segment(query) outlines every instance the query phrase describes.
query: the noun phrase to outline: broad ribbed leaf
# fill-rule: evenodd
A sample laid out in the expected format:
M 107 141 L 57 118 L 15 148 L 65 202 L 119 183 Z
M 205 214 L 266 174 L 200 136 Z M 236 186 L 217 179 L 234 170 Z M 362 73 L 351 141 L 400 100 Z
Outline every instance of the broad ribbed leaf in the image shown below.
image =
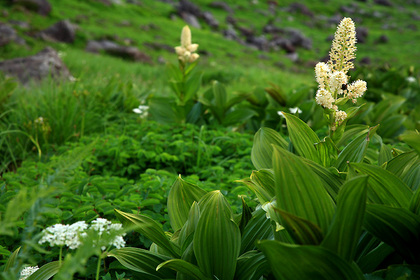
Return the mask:
M 320 142 L 320 140 L 315 132 L 304 122 L 297 117 L 293 115 L 287 113 L 283 113 L 286 119 L 290 139 L 292 143 L 298 154 L 317 163 L 321 163 L 318 152 L 314 145 Z
M 364 134 L 366 134 L 369 130 L 369 126 L 365 125 L 355 124 L 357 125 L 352 125 L 346 126 L 346 129 L 341 138 L 336 145 L 339 148 L 349 142 L 352 138 L 356 138 L 361 135 Z
M 241 124 L 245 122 L 251 118 L 256 115 L 259 115 L 255 111 L 249 108 L 236 108 L 225 115 L 223 119 L 222 124 L 226 126 L 230 126 L 238 124 Z
M 260 241 L 258 247 L 263 251 L 267 258 L 273 273 L 278 280 L 314 279 L 325 280 L 363 280 L 365 279 L 362 273 L 356 266 L 352 266 L 338 256 L 327 249 L 317 246 L 309 246 L 285 244 L 277 241 L 270 241 Z
M 157 265 L 156 271 L 158 271 L 162 268 L 167 268 L 180 272 L 193 278 L 193 279 L 200 280 L 210 280 L 213 278 L 209 278 L 204 275 L 197 266 L 194 265 L 181 259 L 174 259 L 161 263 L 158 267 Z
M 386 169 L 401 179 L 405 183 L 406 183 L 409 188 L 413 190 L 417 190 L 420 186 L 420 164 L 419 155 L 414 151 L 410 151 L 412 152 L 403 153 L 394 158 L 388 162 Z
M 322 183 L 316 174 L 305 163 L 301 158 L 277 146 L 274 146 L 273 164 L 274 168 L 274 174 L 276 189 L 277 207 L 282 210 L 309 221 L 319 226 L 323 232 L 327 232 L 329 226 L 335 211 L 334 202 L 325 189 Z
M 338 170 L 333 167 L 328 168 L 328 169 L 319 164 L 307 159 L 304 159 L 304 161 L 319 178 L 323 184 L 323 185 L 325 189 L 335 202 L 341 187 L 344 182 L 344 180 L 339 177 L 338 174 Z
M 131 228 L 136 231 L 143 235 L 155 243 L 160 247 L 165 250 L 174 257 L 178 258 L 180 257 L 179 250 L 173 243 L 169 241 L 166 235 L 162 229 L 160 224 L 155 221 L 147 216 L 128 213 L 123 212 L 119 210 L 115 209 L 116 215 L 119 220 L 123 223 L 126 228 Z
M 388 171 L 381 168 L 377 166 L 361 163 L 354 163 L 350 165 L 360 172 L 369 175 L 368 184 L 368 198 L 371 202 L 397 207 L 408 207 L 411 198 L 413 194 L 411 190 L 397 177 Z
M 9 257 L 6 264 L 4 268 L 4 271 L 8 271 L 10 269 L 14 266 L 19 252 L 21 248 L 22 247 L 18 247 Z
M 60 264 L 58 261 L 54 261 L 44 265 L 28 277 L 26 280 L 47 280 L 49 279 L 56 274 L 57 274 L 60 268 Z
M 254 211 L 253 216 L 246 226 L 242 234 L 241 247 L 241 251 L 240 249 L 241 254 L 256 249 L 255 243 L 257 240 L 272 239 L 274 238 L 272 229 L 270 219 L 267 219 L 266 212 L 262 209 Z
M 162 263 L 171 259 L 170 257 L 139 248 L 125 247 L 127 248 L 115 249 L 111 250 L 107 255 L 109 257 L 113 257 L 117 259 L 123 266 L 129 269 L 143 274 L 143 277 L 149 277 L 147 279 L 164 279 L 175 278 L 176 273 L 169 269 L 164 269 L 157 271 L 158 265 Z
M 207 277 L 212 278 L 216 277 L 225 280 L 232 280 L 234 276 L 237 259 L 241 245 L 241 237 L 239 228 L 232 218 L 232 211 L 228 203 L 220 191 L 213 191 L 204 196 L 199 203 L 201 214 L 194 236 L 193 243 L 194 252 L 200 269 Z
M 317 149 L 321 164 L 326 167 L 332 166 L 331 165 L 331 163 L 335 161 L 337 158 L 338 150 L 334 143 L 331 139 L 330 137 L 326 137 L 323 140 L 315 145 L 316 149 Z
M 381 166 L 385 163 L 386 163 L 393 159 L 392 152 L 392 151 L 386 144 L 382 144 L 381 147 L 378 159 L 378 165 Z
M 254 251 L 250 251 L 238 257 L 237 267 L 235 275 L 235 279 L 246 280 L 259 280 L 269 269 L 269 265 L 266 258 L 262 252 Z
M 420 155 L 420 135 L 418 132 L 412 131 L 407 131 L 400 135 L 401 140 L 408 144 L 409 145 Z
M 409 263 L 418 263 L 420 260 L 420 251 L 417 249 L 420 248 L 420 217 L 406 209 L 400 208 L 395 208 L 383 205 L 367 205 L 365 217 L 364 226 L 369 232 L 392 247 Z
M 275 207 L 269 207 L 268 210 L 271 218 L 283 226 L 296 243 L 302 245 L 316 245 L 320 244 L 323 238 L 323 234 L 318 226 L 304 219 L 298 217 L 287 212 L 281 210 Z
M 348 163 L 356 162 L 357 163 L 362 161 L 366 153 L 367 149 L 369 143 L 371 138 L 375 133 L 378 127 L 379 126 L 371 127 L 368 132 L 357 137 L 344 148 L 340 153 L 334 165 L 337 169 L 341 171 L 346 171 Z
M 335 253 L 343 259 L 350 263 L 353 259 L 355 254 L 357 244 L 360 238 L 365 210 L 367 195 L 367 176 L 361 176 L 349 180 L 342 186 L 337 199 L 337 209 L 332 224 L 321 245 Z
M 179 176 L 174 183 L 171 188 L 168 196 L 168 200 L 167 204 L 169 216 L 172 228 L 175 232 L 182 227 L 186 221 L 187 221 L 191 206 L 194 201 L 199 201 L 207 192 L 193 184 L 189 183 L 185 181 Z
M 237 181 L 244 183 L 250 190 L 254 191 L 258 199 L 261 204 L 271 201 L 274 196 L 275 196 L 274 177 L 273 171 L 270 169 L 262 169 L 258 171 L 253 171 L 249 179 L 245 179 Z
M 241 198 L 242 202 L 242 212 L 240 221 L 238 225 L 241 233 L 242 234 L 247 224 L 250 220 L 252 217 L 252 212 L 248 205 L 246 203 L 242 196 Z
M 272 129 L 265 127 L 261 127 L 257 132 L 254 137 L 253 147 L 251 153 L 251 159 L 254 166 L 257 170 L 264 169 L 268 169 L 272 168 L 272 155 L 273 151 L 272 144 L 277 145 L 286 149 L 288 147 L 288 143 L 283 139 L 279 133 Z
M 411 199 L 409 206 L 409 210 L 414 213 L 420 216 L 420 188 L 414 192 L 414 193 Z
M 192 205 L 190 210 L 188 219 L 182 228 L 179 233 L 178 240 L 179 247 L 181 248 L 181 252 L 183 255 L 183 253 L 190 244 L 192 241 L 192 236 L 195 231 L 197 225 L 200 217 L 200 209 L 197 203 L 195 201 Z
M 363 273 L 371 273 L 371 272 L 376 270 L 383 261 L 392 254 L 395 254 L 395 250 L 390 246 L 383 242 L 379 242 L 381 243 L 374 248 L 366 248 L 366 253 L 357 260 L 357 264 L 360 269 L 361 269 Z M 375 240 L 377 240 L 375 236 Z
M 383 280 L 381 279 L 390 280 L 413 280 L 420 279 L 420 267 L 419 265 L 415 265 L 397 264 L 398 265 L 393 265 L 389 266 L 385 269 L 380 270 L 375 272 L 371 274 L 373 278 L 368 278 L 370 275 L 365 279 L 370 280 Z

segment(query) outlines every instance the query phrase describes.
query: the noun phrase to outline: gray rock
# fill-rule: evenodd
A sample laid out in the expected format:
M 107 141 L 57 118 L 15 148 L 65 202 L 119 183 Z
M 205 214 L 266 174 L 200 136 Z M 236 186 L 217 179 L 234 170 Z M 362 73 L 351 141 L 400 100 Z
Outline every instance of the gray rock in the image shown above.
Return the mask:
M 291 61 L 296 63 L 297 62 L 299 61 L 299 56 L 297 52 L 293 52 L 295 53 L 289 53 L 285 55 L 286 57 L 287 58 L 291 60 Z
M 390 7 L 394 5 L 391 4 L 393 3 L 388 0 L 374 0 L 374 4 L 375 3 L 379 5 L 386 6 Z
M 389 40 L 388 36 L 387 36 L 383 34 L 383 35 L 380 36 L 376 41 L 376 43 L 383 44 L 388 43 L 389 41 Z
M 95 53 L 99 53 L 103 52 L 110 55 L 137 62 L 148 63 L 152 63 L 151 57 L 146 54 L 142 52 L 136 47 L 124 46 L 118 44 L 112 41 L 106 40 L 101 40 L 99 41 L 89 41 L 85 50 L 89 52 Z
M 72 77 L 69 71 L 56 52 L 53 48 L 48 47 L 35 55 L 23 58 L 17 58 L 0 62 L 0 70 L 6 74 L 18 78 L 23 84 L 27 84 L 31 80 L 39 81 L 47 77 L 51 77 L 56 80 L 61 79 L 71 79 Z
M 225 2 L 219 1 L 215 1 L 209 4 L 209 6 L 213 8 L 215 8 L 222 9 L 229 13 L 234 13 L 233 9 Z
M 223 31 L 223 34 L 225 38 L 232 40 L 238 40 L 239 38 L 237 31 L 236 31 L 232 25 L 228 24 L 227 29 Z
M 38 34 L 41 38 L 48 41 L 52 41 L 68 43 L 73 43 L 75 39 L 77 27 L 71 23 L 67 20 L 63 20 L 58 22 L 46 29 L 42 31 Z
M 160 43 L 156 42 L 146 42 L 142 44 L 151 49 L 161 51 L 159 50 L 163 50 L 174 53 L 174 47 L 167 44 Z
M 301 31 L 297 29 L 293 28 L 287 28 L 285 29 L 286 33 L 287 37 L 288 37 L 293 45 L 294 46 L 298 47 L 302 47 L 306 49 L 311 49 L 312 47 L 312 40 L 303 35 Z
M 196 28 L 201 29 L 201 26 L 198 19 L 195 15 L 185 12 L 184 12 L 180 14 L 180 15 L 187 24 L 191 26 Z
M 314 17 L 314 13 L 305 5 L 301 3 L 295 2 L 290 4 L 287 10 L 290 12 L 295 13 L 297 12 L 298 13 L 305 15 L 309 17 Z
M 25 7 L 26 9 L 35 11 L 40 14 L 45 16 L 49 14 L 50 14 L 52 8 L 50 3 L 46 0 L 13 0 L 13 4 L 16 4 Z
M 219 27 L 219 23 L 214 17 L 212 13 L 206 11 L 202 13 L 202 17 L 207 24 L 211 27 L 215 29 L 217 29 Z
M 3 46 L 4 46 L 12 42 L 23 45 L 25 44 L 25 40 L 18 36 L 16 32 L 10 25 L 3 23 L 0 22 L 0 47 Z
M 356 27 L 356 38 L 358 43 L 365 43 L 367 42 L 367 38 L 369 33 L 368 29 L 365 27 L 358 27 L 360 26 Z
M 9 23 L 22 29 L 29 29 L 30 27 L 29 23 L 24 21 L 14 20 L 9 20 Z

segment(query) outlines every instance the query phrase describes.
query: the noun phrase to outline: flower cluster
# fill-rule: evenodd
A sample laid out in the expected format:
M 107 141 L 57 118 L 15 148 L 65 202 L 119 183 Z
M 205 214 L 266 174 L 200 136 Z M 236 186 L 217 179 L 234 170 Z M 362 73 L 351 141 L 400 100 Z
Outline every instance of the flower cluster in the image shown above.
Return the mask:
M 356 46 L 355 48 L 356 39 L 355 26 L 353 21 L 349 18 L 344 18 L 340 23 L 335 34 L 330 53 L 330 60 L 326 63 L 320 62 L 315 67 L 316 78 L 318 85 L 318 90 L 315 98 L 317 103 L 327 109 L 333 110 L 334 116 L 334 124 L 332 128 L 334 131 L 339 124 L 346 120 L 347 116 L 346 112 L 338 110 L 337 101 L 341 96 L 346 100 L 351 100 L 356 104 L 356 99 L 362 96 L 367 89 L 366 82 L 361 80 L 348 84 L 349 77 L 347 76 L 347 72 L 354 67 L 353 60 L 355 57 Z
M 102 250 L 105 250 L 107 246 L 114 246 L 119 249 L 125 246 L 125 242 L 123 238 L 124 234 L 118 234 L 122 228 L 122 224 L 113 224 L 107 220 L 102 218 L 98 218 L 92 222 L 90 226 L 84 221 L 80 221 L 70 225 L 56 224 L 43 230 L 42 233 L 42 237 L 39 241 L 39 244 L 48 243 L 50 247 L 57 246 L 61 247 L 66 246 L 72 249 L 76 249 L 81 245 L 83 240 L 87 235 L 87 230 L 92 230 L 96 232 L 99 237 L 98 245 L 100 246 Z M 102 239 L 105 235 L 112 236 L 111 240 Z
M 34 272 L 38 270 L 39 268 L 38 266 L 30 267 L 32 266 L 28 266 L 26 267 L 21 271 L 19 280 L 24 280 L 34 273 Z
M 148 115 L 149 106 L 143 105 L 139 105 L 139 107 L 138 108 L 134 108 L 133 111 L 135 113 L 140 115 L 140 118 L 146 118 Z
M 181 37 L 181 46 L 174 47 L 179 60 L 184 63 L 188 62 L 191 63 L 198 59 L 199 55 L 195 53 L 194 53 L 197 49 L 199 45 L 197 44 L 192 44 L 191 41 L 191 32 L 189 27 L 185 26 L 182 30 Z

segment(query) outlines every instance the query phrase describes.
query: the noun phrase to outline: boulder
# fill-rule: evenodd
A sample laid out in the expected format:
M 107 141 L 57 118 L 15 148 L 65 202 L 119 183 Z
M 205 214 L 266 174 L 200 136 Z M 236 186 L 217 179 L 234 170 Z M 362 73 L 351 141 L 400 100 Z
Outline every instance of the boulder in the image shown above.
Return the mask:
M 202 12 L 200 8 L 198 6 L 191 2 L 187 0 L 180 0 L 178 5 L 177 6 L 177 11 L 178 15 L 182 17 L 188 24 L 197 28 L 201 27 L 199 22 L 198 19 L 204 20 L 209 26 L 215 29 L 219 28 L 219 23 L 214 17 L 212 13 L 207 11 L 206 12 Z
M 76 28 L 78 28 L 67 20 L 63 20 L 58 22 L 46 29 L 42 31 L 37 35 L 45 40 L 50 41 L 69 43 L 73 43 L 75 39 L 76 33 Z
M 67 68 L 54 49 L 50 47 L 47 47 L 35 55 L 23 58 L 18 58 L 7 60 L 0 62 L 0 71 L 4 72 L 4 74 L 16 77 L 24 84 L 25 84 L 32 80 L 39 81 L 50 76 L 54 79 L 71 79 L 73 78 Z
M 126 46 L 120 45 L 112 41 L 106 40 L 101 40 L 99 41 L 89 41 L 86 48 L 86 51 L 94 53 L 99 53 L 103 52 L 107 54 L 125 59 L 137 62 L 152 63 L 151 57 L 146 54 L 142 52 L 136 47 Z
M 312 18 L 313 16 L 314 18 L 314 13 L 305 5 L 301 3 L 295 2 L 290 4 L 287 10 L 290 12 L 295 13 L 297 13 L 296 12 L 307 16 Z
M 358 26 L 357 28 L 356 26 L 356 38 L 358 43 L 366 43 L 367 41 L 368 34 L 369 32 L 367 28 L 366 27 L 362 27 Z
M 387 0 L 374 0 L 374 4 L 375 3 L 379 5 L 386 6 L 390 7 L 393 6 L 391 1 Z
M 25 40 L 18 36 L 16 32 L 12 27 L 7 24 L 3 23 L 0 22 L 0 47 L 3 46 L 4 46 L 12 42 L 16 42 L 15 43 L 24 45 L 25 44 Z
M 221 1 L 215 1 L 209 4 L 209 6 L 213 8 L 222 9 L 229 13 L 234 13 L 233 9 L 225 2 Z
M 29 10 L 31 10 L 35 11 L 40 14 L 45 16 L 49 14 L 50 14 L 52 8 L 50 3 L 46 0 L 13 0 L 13 3 L 24 7 Z

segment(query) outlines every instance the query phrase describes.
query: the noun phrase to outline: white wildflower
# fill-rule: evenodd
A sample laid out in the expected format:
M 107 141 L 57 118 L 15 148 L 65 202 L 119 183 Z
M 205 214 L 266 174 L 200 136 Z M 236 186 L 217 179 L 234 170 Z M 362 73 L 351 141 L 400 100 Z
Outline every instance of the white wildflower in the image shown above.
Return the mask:
M 55 246 L 64 246 L 66 243 L 66 238 L 69 225 L 56 224 L 52 226 L 47 228 L 42 231 L 43 236 L 39 242 L 39 244 L 48 243 L 50 244 L 48 245 L 52 247 Z
M 28 266 L 26 267 L 21 271 L 19 280 L 23 280 L 26 279 L 36 271 L 40 268 L 37 266 L 31 267 L 33 266 Z
M 411 76 L 410 76 L 406 78 L 406 81 L 409 83 L 415 83 L 416 82 L 416 78 Z
M 97 231 L 100 238 L 98 241 L 97 245 L 100 246 L 102 251 L 106 250 L 107 245 L 108 246 L 113 246 L 119 249 L 125 246 L 125 241 L 123 238 L 124 235 L 125 237 L 125 233 L 119 234 L 118 233 L 122 228 L 122 224 L 113 224 L 109 221 L 105 219 L 101 218 L 97 218 L 96 220 L 92 221 L 92 225 L 91 223 L 90 229 Z M 109 242 L 103 243 L 105 242 L 101 240 L 102 235 L 106 240 L 105 236 L 110 236 L 115 235 L 115 237 Z
M 319 89 L 317 92 L 316 97 L 316 101 L 317 103 L 325 108 L 332 109 L 333 107 L 333 102 L 335 101 L 330 92 L 324 89 Z
M 277 113 L 280 117 L 285 118 L 285 117 L 282 111 L 277 111 Z
M 339 124 L 340 125 L 347 117 L 347 113 L 343 111 L 337 111 L 335 117 L 335 122 Z
M 183 62 L 187 62 L 191 63 L 198 59 L 199 55 L 195 53 L 194 53 L 197 49 L 199 45 L 197 44 L 192 44 L 191 41 L 191 32 L 190 27 L 186 26 L 182 29 L 181 36 L 181 46 L 179 46 L 175 47 L 175 51 L 178 56 L 178 59 Z
M 134 107 L 133 112 L 137 114 L 142 114 L 146 112 L 149 108 L 149 106 L 141 105 L 137 108 L 135 108 Z
M 357 80 L 348 86 L 347 89 L 346 94 L 348 98 L 353 100 L 354 104 L 356 102 L 356 98 L 362 97 L 367 89 L 367 84 L 365 81 L 361 80 Z
M 111 224 L 111 222 L 106 219 L 100 218 L 95 219 L 97 220 L 92 221 L 91 226 L 90 224 L 90 229 L 93 229 L 98 232 L 100 236 L 105 232 L 108 232 L 108 229 Z
M 66 237 L 66 244 L 70 249 L 74 249 L 78 248 L 81 244 L 81 238 L 85 237 L 86 235 L 85 231 L 88 227 L 88 226 L 85 221 L 79 221 L 69 226 L 68 229 Z
M 331 93 L 338 94 L 342 94 L 343 92 L 342 88 L 343 84 L 347 84 L 347 77 L 345 73 L 341 71 L 337 71 L 333 72 L 330 78 L 329 85 Z
M 328 84 L 330 73 L 330 68 L 327 64 L 323 62 L 319 62 L 315 67 L 315 69 L 316 79 L 319 85 L 319 88 L 325 88 Z
M 292 114 L 293 114 L 300 113 L 298 114 L 302 113 L 302 110 L 300 108 L 296 107 L 292 108 L 289 108 L 289 112 Z

